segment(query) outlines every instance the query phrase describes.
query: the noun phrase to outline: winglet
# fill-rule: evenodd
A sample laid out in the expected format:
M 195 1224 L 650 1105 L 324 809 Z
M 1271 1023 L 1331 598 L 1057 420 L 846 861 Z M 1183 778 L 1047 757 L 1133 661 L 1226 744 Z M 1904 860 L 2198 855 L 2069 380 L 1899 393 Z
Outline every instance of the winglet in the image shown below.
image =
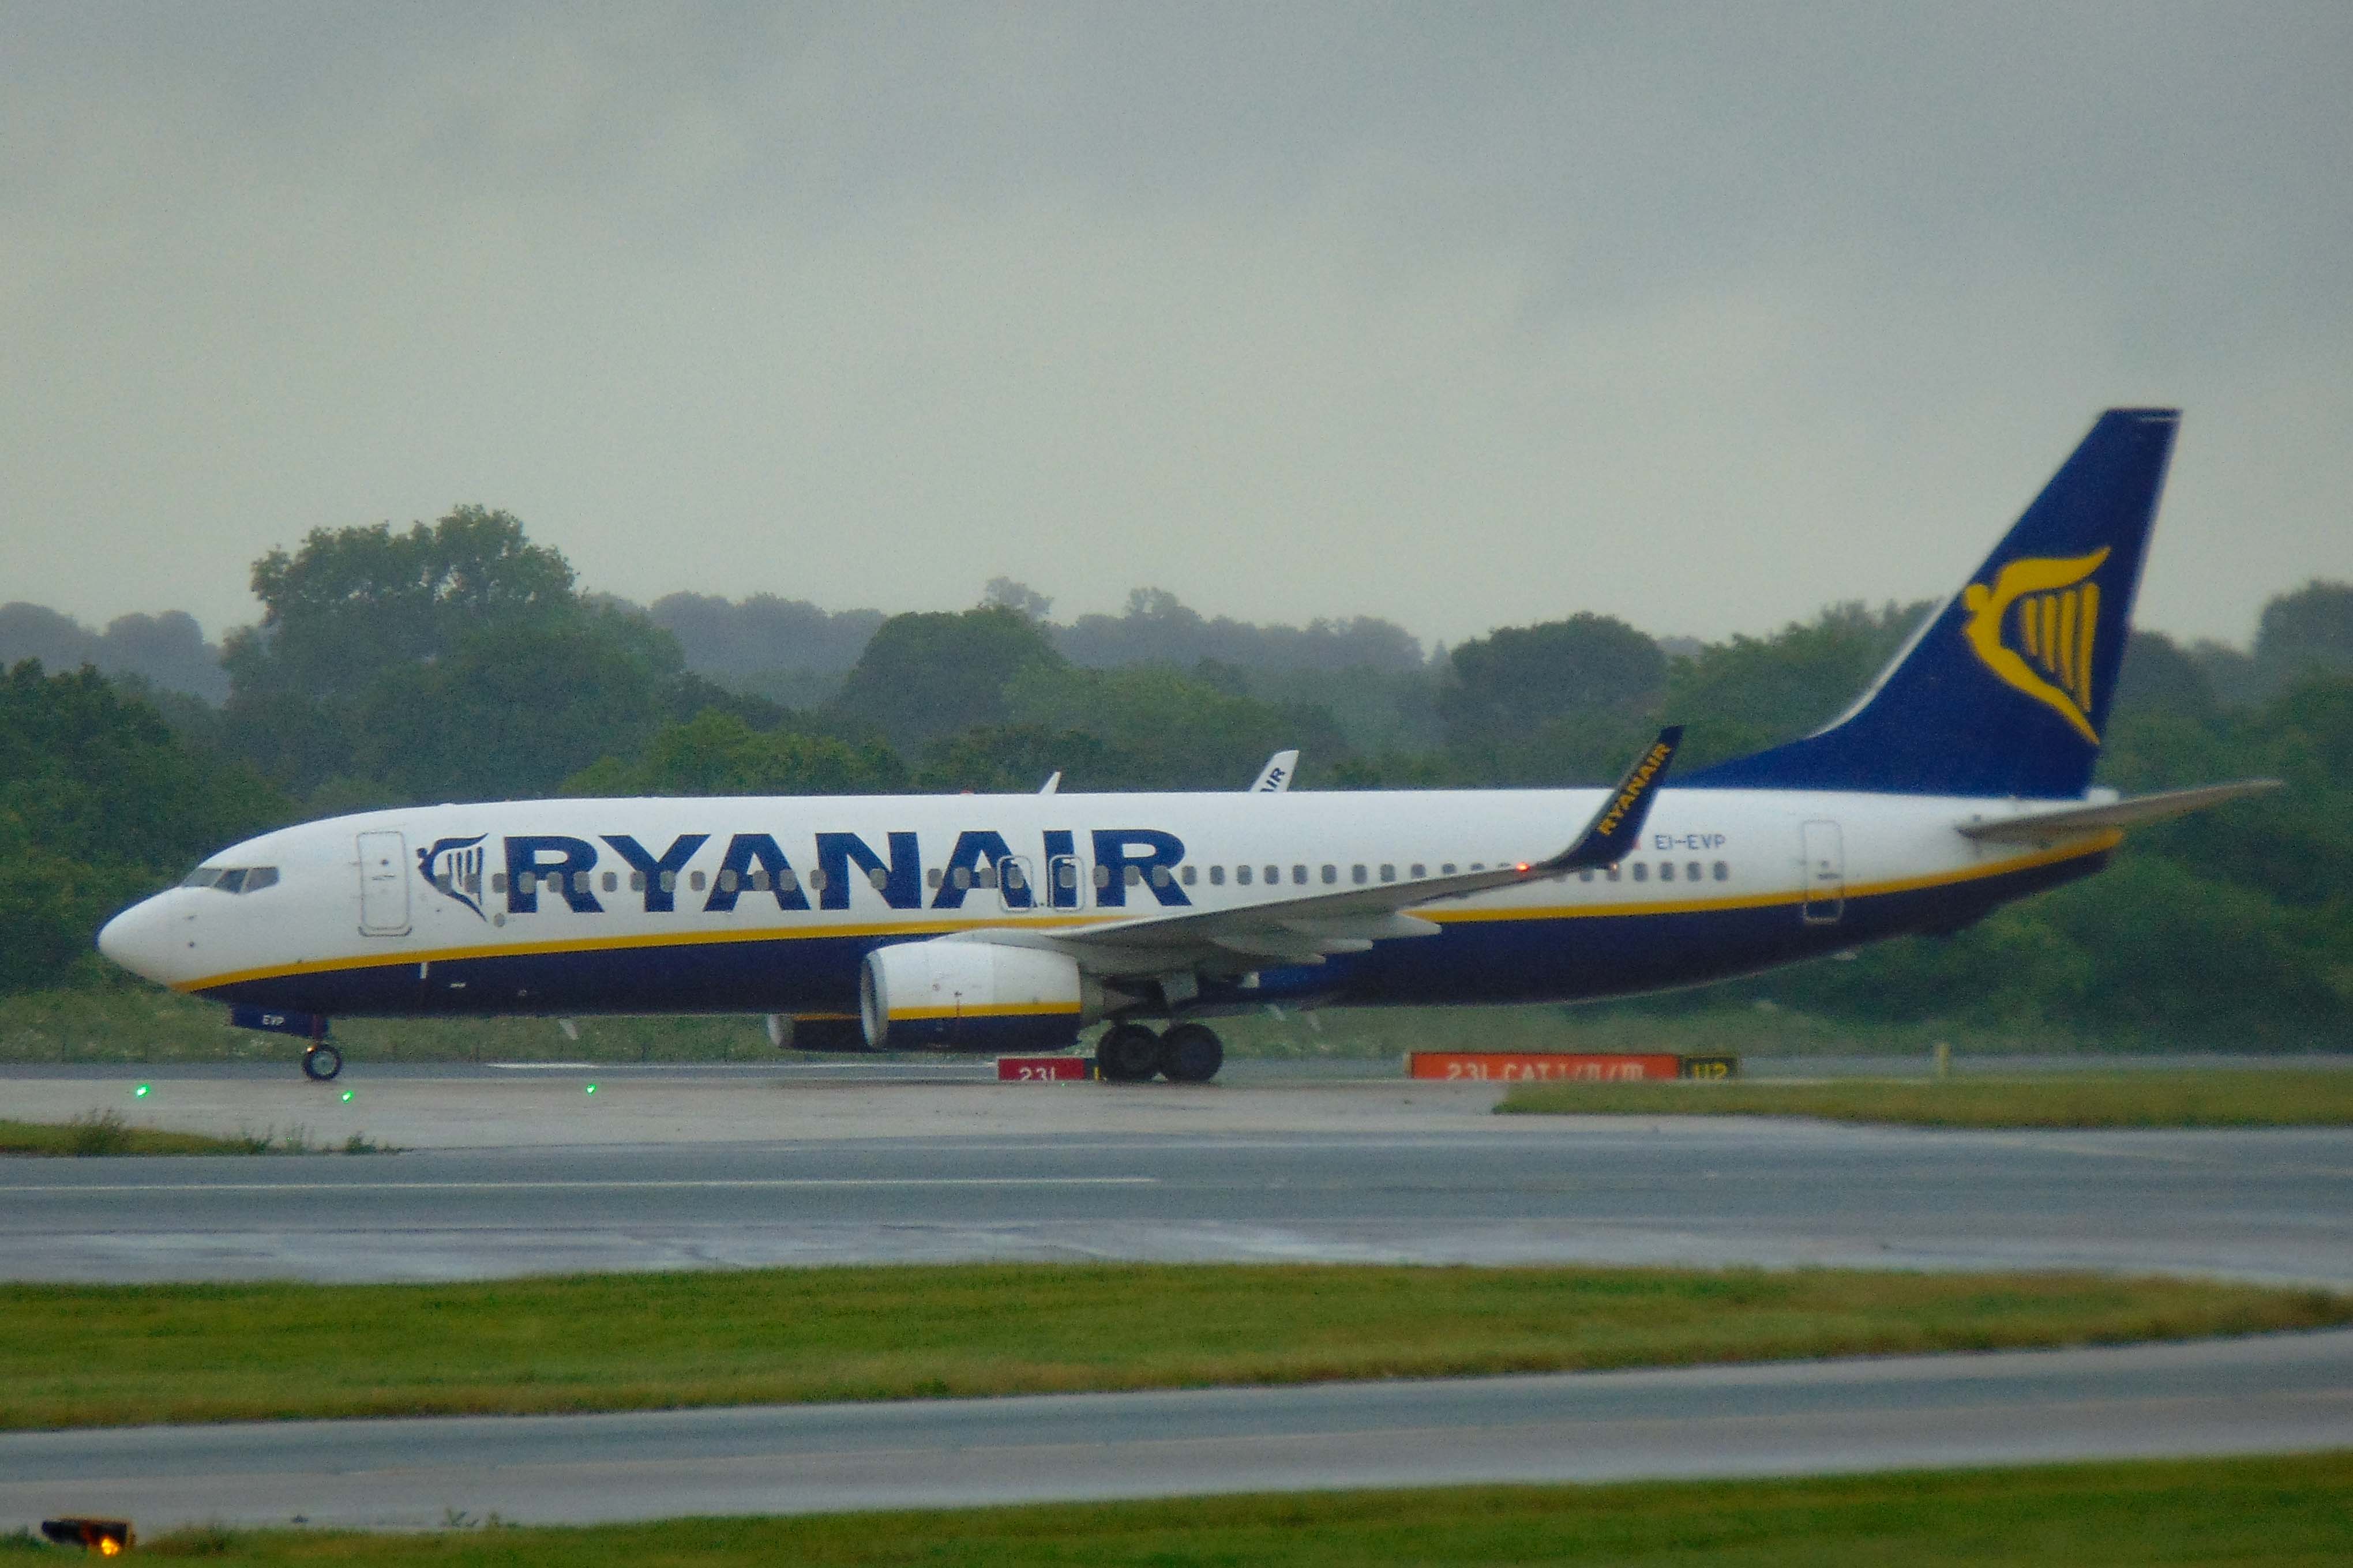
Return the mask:
M 1286 791 L 1296 769 L 1300 753 L 1295 748 L 1274 752 L 1249 788 L 1249 793 L 1282 793 Z
M 1529 869 L 1544 873 L 1584 869 L 1615 864 L 1639 846 L 1641 831 L 1682 740 L 1683 726 L 1663 728 L 1651 746 L 1632 764 L 1580 836 L 1567 850 Z

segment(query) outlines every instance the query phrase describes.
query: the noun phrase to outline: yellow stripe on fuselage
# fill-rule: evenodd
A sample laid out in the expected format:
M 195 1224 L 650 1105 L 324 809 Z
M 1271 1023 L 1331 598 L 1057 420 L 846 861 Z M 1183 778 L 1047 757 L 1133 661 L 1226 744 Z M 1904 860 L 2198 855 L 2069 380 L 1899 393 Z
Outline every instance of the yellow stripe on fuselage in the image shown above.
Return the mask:
M 546 942 L 361 954 L 233 972 L 174 987 L 193 995 L 237 984 L 301 975 L 483 959 L 733 943 L 880 936 L 922 937 L 1012 924 L 1023 930 L 1074 929 L 1119 924 L 1133 918 L 1124 914 L 1030 916 L 1004 910 L 989 918 L 956 918 L 875 924 L 780 927 L 742 931 L 696 931 L 582 937 Z M 1415 909 L 1415 917 L 1439 923 L 1638 917 L 1799 905 L 1812 896 L 1799 889 L 1704 899 L 1486 909 Z M 1983 866 L 1842 888 L 1840 896 L 1849 900 L 1968 883 L 2105 852 L 2122 841 L 2121 831 L 2108 830 L 2060 848 Z

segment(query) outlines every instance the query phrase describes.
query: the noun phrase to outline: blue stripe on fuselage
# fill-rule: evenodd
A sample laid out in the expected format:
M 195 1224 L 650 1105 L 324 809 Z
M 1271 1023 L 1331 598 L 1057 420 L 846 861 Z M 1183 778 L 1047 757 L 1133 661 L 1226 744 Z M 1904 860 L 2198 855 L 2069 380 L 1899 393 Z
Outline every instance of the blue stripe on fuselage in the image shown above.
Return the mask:
M 1584 1001 L 1699 984 L 1910 932 L 1957 929 L 2004 902 L 2096 872 L 2110 858 L 2104 850 L 1993 876 L 1848 898 L 1838 921 L 1809 925 L 1795 902 L 1604 915 L 1544 913 L 1524 918 L 1446 918 L 1440 935 L 1382 942 L 1368 952 L 1334 957 L 1324 965 L 1267 969 L 1247 991 L 1231 981 L 1204 985 L 1202 1008 L 1212 1012 L 1303 997 L 1339 1006 Z M 862 933 L 436 958 L 421 976 L 417 963 L 381 964 L 244 979 L 196 991 L 213 1000 L 341 1016 L 648 1014 L 855 1013 L 859 966 L 868 952 L 894 939 Z

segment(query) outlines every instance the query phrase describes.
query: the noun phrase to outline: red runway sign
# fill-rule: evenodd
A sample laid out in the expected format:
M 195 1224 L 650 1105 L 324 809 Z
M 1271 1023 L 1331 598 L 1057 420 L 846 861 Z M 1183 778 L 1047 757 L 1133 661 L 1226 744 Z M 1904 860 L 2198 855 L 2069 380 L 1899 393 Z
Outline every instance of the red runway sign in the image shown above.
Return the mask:
M 1732 1077 L 1728 1058 L 1689 1058 L 1672 1053 L 1579 1053 L 1422 1052 L 1409 1055 L 1409 1077 L 1418 1079 L 1472 1081 L 1639 1081 L 1669 1080 L 1690 1077 Z

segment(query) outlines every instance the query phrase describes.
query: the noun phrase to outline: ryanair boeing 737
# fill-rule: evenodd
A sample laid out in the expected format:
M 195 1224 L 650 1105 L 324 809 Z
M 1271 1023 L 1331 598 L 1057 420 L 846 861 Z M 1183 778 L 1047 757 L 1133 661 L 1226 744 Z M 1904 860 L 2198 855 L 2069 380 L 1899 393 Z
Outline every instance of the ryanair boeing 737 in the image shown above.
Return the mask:
M 1257 1007 L 1554 1002 L 1625 995 L 1747 973 L 1907 933 L 1957 931 L 2006 902 L 2092 874 L 2106 863 L 2125 829 L 2270 787 L 2260 779 L 2128 799 L 2090 787 L 2179 415 L 2168 409 L 2106 412 L 1978 570 L 1842 717 L 1809 737 L 1666 783 L 1681 731 L 1666 729 L 1613 789 L 1180 794 L 537 800 L 385 810 L 289 827 L 237 845 L 108 923 L 98 941 L 109 958 L 152 980 L 231 1005 L 236 1022 L 308 1037 L 305 1070 L 327 1079 L 342 1063 L 325 1031 L 330 1016 L 768 1014 L 780 1042 L 815 1048 L 989 1050 L 1065 1047 L 1098 1020 L 1104 1078 L 1205 1081 L 1219 1070 L 1223 1047 L 1205 1020 Z

